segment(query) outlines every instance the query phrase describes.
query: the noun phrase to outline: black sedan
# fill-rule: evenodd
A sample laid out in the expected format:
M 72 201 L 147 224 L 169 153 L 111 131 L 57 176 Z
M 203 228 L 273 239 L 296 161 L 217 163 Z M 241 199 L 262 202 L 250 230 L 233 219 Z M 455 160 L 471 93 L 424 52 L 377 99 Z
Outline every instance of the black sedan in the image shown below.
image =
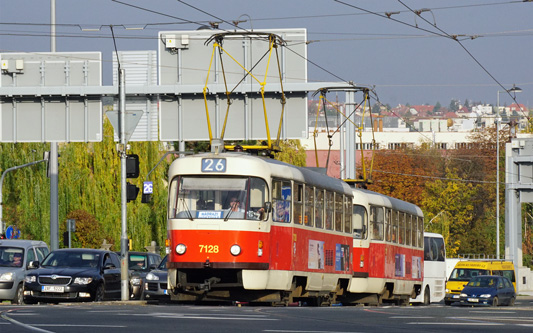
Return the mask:
M 166 255 L 161 262 L 157 269 L 153 270 L 146 275 L 144 289 L 144 295 L 145 299 L 151 300 L 153 299 L 162 301 L 163 300 L 170 301 L 170 296 L 167 289 L 167 263 L 168 255 Z
M 44 260 L 38 269 L 34 270 L 27 274 L 24 284 L 24 301 L 28 304 L 39 302 L 82 301 L 101 301 L 105 299 L 121 299 L 120 261 L 118 255 L 111 251 L 91 249 L 59 249 L 51 252 Z M 31 263 L 37 265 L 37 261 Z
M 482 276 L 473 277 L 463 289 L 460 295 L 460 305 L 486 305 L 491 306 L 506 305 L 513 306 L 516 298 L 515 288 L 508 278 L 502 276 L 490 275 L 486 275 Z

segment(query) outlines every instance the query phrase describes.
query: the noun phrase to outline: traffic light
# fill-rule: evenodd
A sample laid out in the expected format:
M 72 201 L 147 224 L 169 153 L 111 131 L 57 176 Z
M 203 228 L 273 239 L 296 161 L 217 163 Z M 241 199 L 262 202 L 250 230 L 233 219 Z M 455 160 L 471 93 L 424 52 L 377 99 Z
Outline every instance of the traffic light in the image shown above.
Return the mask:
M 139 156 L 135 154 L 128 154 L 126 160 L 126 178 L 139 178 Z M 127 202 L 131 201 L 136 200 L 139 192 L 139 188 L 135 185 L 128 182 L 127 185 Z
M 127 154 L 126 165 L 126 172 L 127 178 L 138 178 L 139 176 L 139 156 L 135 154 L 129 154 L 128 156 Z
M 127 184 L 127 202 L 129 202 L 135 200 L 136 200 L 137 197 L 139 192 L 139 188 L 133 184 L 130 184 L 128 181 Z

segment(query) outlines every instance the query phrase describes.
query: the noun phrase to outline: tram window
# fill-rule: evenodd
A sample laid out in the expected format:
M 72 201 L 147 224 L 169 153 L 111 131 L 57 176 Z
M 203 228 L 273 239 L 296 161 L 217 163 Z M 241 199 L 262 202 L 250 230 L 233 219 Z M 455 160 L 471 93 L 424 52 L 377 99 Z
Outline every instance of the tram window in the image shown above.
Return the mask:
M 335 218 L 334 216 L 335 222 L 335 227 L 336 231 L 338 231 L 342 232 L 343 230 L 343 197 L 340 193 L 335 193 L 335 200 L 334 204 L 335 208 Z
M 398 231 L 399 215 L 398 211 L 393 210 L 392 213 L 392 221 L 391 238 L 393 243 L 398 243 Z
M 362 206 L 358 205 L 353 205 L 353 237 L 356 239 L 366 239 L 367 237 L 368 222 L 366 209 Z
M 383 240 L 384 218 L 383 207 L 371 206 L 370 209 L 370 222 L 372 226 L 372 239 L 375 240 Z
M 273 214 L 273 221 L 278 222 L 290 222 L 290 216 L 292 196 L 291 184 L 290 181 L 274 180 L 272 182 L 272 192 Z
M 333 219 L 334 215 L 334 193 L 326 190 L 325 194 L 325 198 L 324 202 L 325 206 L 325 223 L 326 229 L 331 230 L 333 229 L 333 225 L 334 223 Z
M 417 217 L 418 223 L 418 228 L 417 232 L 418 238 L 418 247 L 423 248 L 423 238 L 424 240 L 423 232 L 424 228 L 423 227 L 423 218 L 421 217 Z
M 293 202 L 294 208 L 294 223 L 297 224 L 302 224 L 303 212 L 303 201 L 304 199 L 303 184 L 299 184 L 295 183 L 294 204 Z
M 194 220 L 195 219 L 238 219 L 257 220 L 265 218 L 264 210 L 265 204 L 268 200 L 268 186 L 263 179 L 252 177 L 230 177 L 182 176 L 173 180 L 170 186 L 169 203 L 169 217 L 173 218 Z
M 412 222 L 411 236 L 412 240 L 412 246 L 416 247 L 420 245 L 417 244 L 417 217 L 415 216 L 411 216 Z
M 391 240 L 392 219 L 392 213 L 391 209 L 387 208 L 385 208 L 385 240 L 388 242 L 392 241 Z
M 344 196 L 344 207 L 343 211 L 344 219 L 344 232 L 350 234 L 352 233 L 352 199 L 349 197 Z
M 324 190 L 317 188 L 315 190 L 315 227 L 318 228 L 323 228 L 324 205 Z
M 401 212 L 398 212 L 399 224 L 399 234 L 398 239 L 399 237 L 399 244 L 405 244 L 405 228 L 406 230 L 405 222 L 406 224 L 405 217 L 405 213 Z
M 175 177 L 171 182 L 169 191 L 168 210 L 168 218 L 171 219 L 176 218 L 177 210 L 177 195 L 178 191 L 177 189 L 179 182 L 179 177 Z
M 405 216 L 406 220 L 406 230 L 405 237 L 406 239 L 405 244 L 410 246 L 411 244 L 411 227 L 412 229 L 411 222 L 411 216 L 410 214 L 406 214 Z
M 314 225 L 314 187 L 306 186 L 305 187 L 305 199 L 304 197 L 305 206 L 304 211 L 305 209 L 304 224 L 307 226 L 313 227 Z

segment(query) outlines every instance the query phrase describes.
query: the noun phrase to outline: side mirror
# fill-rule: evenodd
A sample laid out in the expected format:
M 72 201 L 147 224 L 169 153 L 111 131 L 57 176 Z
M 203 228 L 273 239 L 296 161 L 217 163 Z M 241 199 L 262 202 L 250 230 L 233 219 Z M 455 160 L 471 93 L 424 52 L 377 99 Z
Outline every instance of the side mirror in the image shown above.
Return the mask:
M 107 263 L 106 265 L 105 263 L 104 270 L 112 269 L 114 269 L 117 267 L 112 263 Z
M 265 213 L 267 213 L 267 214 L 271 212 L 272 210 L 272 203 L 270 202 L 265 202 L 264 205 Z
M 157 268 L 159 266 L 155 264 L 150 264 L 149 267 L 150 270 L 153 270 Z
M 27 269 L 35 269 L 39 268 L 39 264 L 40 265 L 39 261 L 30 261 L 27 266 Z

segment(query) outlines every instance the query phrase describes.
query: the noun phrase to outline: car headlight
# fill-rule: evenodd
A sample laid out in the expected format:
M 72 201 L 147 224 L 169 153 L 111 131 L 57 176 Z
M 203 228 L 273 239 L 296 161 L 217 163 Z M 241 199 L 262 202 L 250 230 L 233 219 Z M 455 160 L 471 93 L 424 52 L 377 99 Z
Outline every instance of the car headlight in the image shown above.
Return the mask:
M 236 245 L 232 245 L 230 249 L 230 253 L 235 256 L 239 255 L 241 252 L 241 247 L 239 245 L 235 244 Z
M 0 275 L 0 282 L 10 282 L 14 280 L 14 278 L 15 274 L 12 272 L 7 272 Z
M 153 281 L 159 280 L 159 277 L 151 272 L 146 275 L 146 280 Z
M 141 280 L 140 277 L 132 277 L 130 280 L 130 284 L 134 286 L 139 286 L 141 284 Z
M 26 276 L 24 281 L 26 282 L 24 283 L 32 283 L 36 282 L 36 276 L 32 275 L 30 276 Z
M 451 291 L 449 289 L 445 289 L 445 292 L 448 293 Z
M 462 293 L 461 292 L 460 297 L 466 297 L 469 296 L 465 293 Z
M 493 295 L 489 294 L 481 294 L 480 297 L 483 298 L 489 298 Z
M 181 243 L 177 245 L 175 249 L 177 254 L 182 255 L 186 252 L 187 247 L 183 244 Z
M 89 284 L 94 280 L 90 277 L 76 277 L 73 283 L 76 284 L 85 285 Z

